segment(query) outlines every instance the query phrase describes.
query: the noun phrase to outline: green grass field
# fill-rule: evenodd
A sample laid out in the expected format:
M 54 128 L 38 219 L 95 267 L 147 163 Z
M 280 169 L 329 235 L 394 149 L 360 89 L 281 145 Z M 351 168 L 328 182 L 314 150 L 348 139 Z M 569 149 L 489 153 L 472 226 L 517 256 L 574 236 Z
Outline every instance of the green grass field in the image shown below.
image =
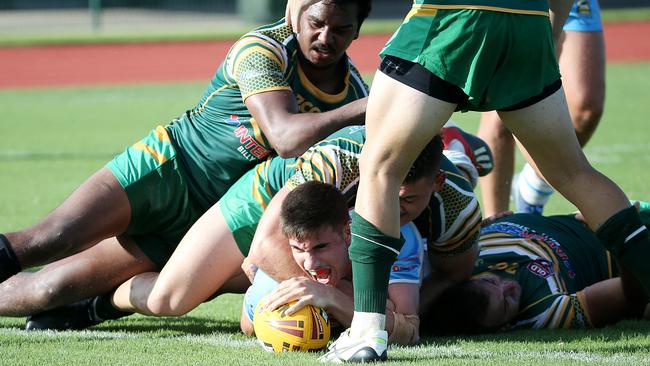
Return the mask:
M 9 90 L 0 92 L 0 231 L 9 231 L 29 225 L 50 211 L 87 177 L 124 148 L 142 137 L 156 124 L 164 124 L 198 101 L 205 83 L 185 83 L 51 89 Z M 71 364 L 122 364 L 145 365 L 172 364 L 251 364 L 302 365 L 316 363 L 316 354 L 269 354 L 238 333 L 238 317 L 242 295 L 227 295 L 203 305 L 183 318 L 150 318 L 135 316 L 101 325 L 89 331 L 77 332 L 23 332 L 24 319 L 0 318 L 0 365 Z M 650 323 L 629 321 L 603 330 L 520 332 L 469 338 L 426 338 L 416 347 L 396 347 L 391 349 L 391 363 L 408 364 L 491 365 L 606 364 L 635 365 L 650 364 Z M 586 149 L 588 157 L 596 167 L 619 183 L 631 197 L 650 200 L 650 161 L 647 120 L 650 113 L 648 86 L 650 82 L 650 63 L 608 65 L 606 113 L 595 136 Z M 455 120 L 469 131 L 476 131 L 478 114 L 454 115 Z M 557 195 L 550 204 L 548 213 L 562 213 L 574 209 Z

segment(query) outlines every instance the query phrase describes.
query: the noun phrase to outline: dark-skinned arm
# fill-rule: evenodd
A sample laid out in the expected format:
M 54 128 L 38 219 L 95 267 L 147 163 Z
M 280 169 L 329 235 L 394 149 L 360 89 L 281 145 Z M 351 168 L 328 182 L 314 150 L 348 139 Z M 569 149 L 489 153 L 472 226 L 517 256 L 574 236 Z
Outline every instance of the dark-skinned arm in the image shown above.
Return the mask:
M 278 155 L 284 158 L 298 156 L 306 151 L 311 146 L 344 127 L 351 125 L 364 123 L 367 98 L 360 99 L 330 111 L 315 113 L 300 113 L 294 94 L 287 90 L 277 90 L 251 95 L 245 101 L 246 106 L 262 130 L 271 145 Z

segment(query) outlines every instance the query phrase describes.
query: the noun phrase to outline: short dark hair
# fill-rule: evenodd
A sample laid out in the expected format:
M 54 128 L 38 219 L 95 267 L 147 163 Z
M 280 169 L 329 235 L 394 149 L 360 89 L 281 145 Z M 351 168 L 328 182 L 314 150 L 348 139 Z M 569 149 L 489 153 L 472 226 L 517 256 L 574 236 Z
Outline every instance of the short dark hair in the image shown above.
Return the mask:
M 421 152 L 411 167 L 403 183 L 412 183 L 422 178 L 426 177 L 435 178 L 440 168 L 442 158 L 443 144 L 442 137 L 438 134 L 429 142 Z
M 283 234 L 289 238 L 303 240 L 310 237 L 320 228 L 326 226 L 335 227 L 345 225 L 350 219 L 346 200 L 340 191 L 332 185 L 316 181 L 308 181 L 293 189 L 285 198 L 281 206 L 280 223 Z
M 485 317 L 489 303 L 488 294 L 479 287 L 475 285 L 475 280 L 468 280 L 450 287 L 441 293 L 436 301 L 427 309 L 421 309 L 421 320 L 420 329 L 422 334 L 447 335 L 468 335 L 484 333 L 494 330 L 483 325 L 483 320 Z
M 325 4 L 333 4 L 337 5 L 356 4 L 358 9 L 357 15 L 358 27 L 360 28 L 365 19 L 368 17 L 371 10 L 371 6 L 372 0 L 321 0 Z

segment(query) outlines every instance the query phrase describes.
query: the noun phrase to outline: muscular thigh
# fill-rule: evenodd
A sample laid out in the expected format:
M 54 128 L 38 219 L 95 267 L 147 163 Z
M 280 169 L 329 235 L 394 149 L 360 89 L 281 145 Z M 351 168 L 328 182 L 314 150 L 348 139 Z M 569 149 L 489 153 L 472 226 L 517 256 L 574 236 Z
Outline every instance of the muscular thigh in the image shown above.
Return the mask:
M 25 230 L 7 234 L 10 241 L 24 268 L 50 263 L 58 259 L 81 251 L 90 247 L 104 239 L 122 233 L 128 225 L 131 213 L 130 205 L 124 190 L 108 169 L 103 168 L 94 174 L 78 188 L 58 207 L 37 224 Z

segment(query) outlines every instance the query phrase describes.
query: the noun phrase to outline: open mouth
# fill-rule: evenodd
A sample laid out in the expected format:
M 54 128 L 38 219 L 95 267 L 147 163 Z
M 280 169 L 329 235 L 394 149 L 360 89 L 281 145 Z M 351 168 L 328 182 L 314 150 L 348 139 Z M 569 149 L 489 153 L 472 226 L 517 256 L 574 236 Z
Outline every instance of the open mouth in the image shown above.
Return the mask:
M 327 268 L 319 268 L 315 270 L 309 270 L 308 272 L 312 277 L 315 280 L 320 283 L 327 284 L 331 283 L 331 270 Z

